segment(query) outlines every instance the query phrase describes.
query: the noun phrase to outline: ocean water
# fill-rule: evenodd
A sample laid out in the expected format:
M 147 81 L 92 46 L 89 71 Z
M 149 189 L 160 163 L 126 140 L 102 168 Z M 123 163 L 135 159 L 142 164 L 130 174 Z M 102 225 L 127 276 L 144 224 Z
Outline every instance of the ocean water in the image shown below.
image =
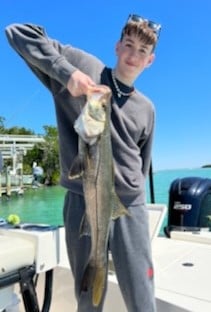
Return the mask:
M 56 225 L 63 225 L 63 218 L 62 214 L 63 202 L 65 191 L 62 187 L 58 186 L 53 187 L 43 187 L 36 189 L 29 189 L 24 192 L 24 195 L 17 195 L 13 194 L 8 200 L 4 195 L 0 201 L 0 217 L 6 218 L 11 214 L 18 214 L 22 222 L 51 224 Z M 178 178 L 191 177 L 202 177 L 211 179 L 211 168 L 201 168 L 197 169 L 166 170 L 154 172 L 153 176 L 154 184 L 155 202 L 165 204 L 168 206 L 169 192 L 170 186 L 173 181 Z M 149 187 L 149 183 L 147 180 L 147 201 L 150 202 Z M 164 226 L 166 222 L 164 219 Z
M 169 193 L 170 186 L 171 184 L 175 179 L 189 177 L 198 177 L 207 178 L 211 179 L 211 168 L 197 168 L 193 169 L 181 169 L 167 170 L 157 171 L 153 173 L 154 187 L 155 198 L 155 202 L 160 203 L 162 203 L 168 205 Z M 150 201 L 149 190 L 149 183 L 147 183 L 147 200 Z
M 32 188 L 26 190 L 23 195 L 15 195 L 15 192 L 8 200 L 6 196 L 2 196 L 0 203 L 0 217 L 5 219 L 11 214 L 18 214 L 22 222 L 31 223 L 40 223 L 56 225 L 63 225 L 63 218 L 62 214 L 63 202 L 65 191 L 62 187 L 58 186 L 52 187 L 41 187 L 36 189 Z

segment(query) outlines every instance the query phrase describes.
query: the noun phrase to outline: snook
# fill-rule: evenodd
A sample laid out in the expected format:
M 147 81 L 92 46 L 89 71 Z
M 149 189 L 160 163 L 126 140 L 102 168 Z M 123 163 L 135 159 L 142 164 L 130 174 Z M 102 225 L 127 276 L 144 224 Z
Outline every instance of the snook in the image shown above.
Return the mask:
M 81 226 L 81 235 L 87 234 L 91 234 L 91 249 L 88 263 L 81 284 L 81 290 L 86 291 L 92 288 L 92 302 L 93 306 L 98 306 L 101 302 L 104 290 L 107 280 L 108 252 L 108 238 L 111 219 L 115 219 L 122 215 L 129 214 L 120 201 L 115 191 L 114 186 L 113 157 L 112 153 L 110 129 L 110 104 L 111 92 L 109 88 L 105 86 L 100 86 L 101 89 L 99 93 L 91 95 L 82 113 L 87 116 L 80 116 L 75 124 L 75 128 L 79 135 L 79 154 L 70 171 L 70 179 L 82 176 L 84 194 L 86 207 L 84 219 Z M 95 129 L 95 134 L 92 136 L 92 128 Z

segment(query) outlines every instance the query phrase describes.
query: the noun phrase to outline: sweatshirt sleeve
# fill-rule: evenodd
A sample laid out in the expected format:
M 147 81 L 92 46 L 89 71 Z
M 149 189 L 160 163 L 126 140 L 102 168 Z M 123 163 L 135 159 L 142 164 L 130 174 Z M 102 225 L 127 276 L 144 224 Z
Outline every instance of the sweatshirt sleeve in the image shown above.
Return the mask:
M 142 147 L 140 148 L 141 152 L 141 156 L 143 161 L 143 165 L 142 170 L 144 176 L 145 176 L 146 178 L 149 173 L 150 163 L 151 163 L 152 145 L 154 133 L 155 116 L 155 112 L 153 108 L 152 112 L 149 125 L 149 130 L 145 141 Z
M 56 41 L 49 38 L 46 34 L 44 28 L 36 25 L 30 24 L 13 24 L 6 27 L 6 35 L 10 44 L 15 51 L 21 56 L 40 79 L 47 85 L 50 78 L 55 80 L 65 87 L 72 73 L 77 69 L 65 56 L 65 51 L 67 48 L 67 46 L 63 45 Z M 74 51 L 73 53 L 73 59 L 74 57 Z

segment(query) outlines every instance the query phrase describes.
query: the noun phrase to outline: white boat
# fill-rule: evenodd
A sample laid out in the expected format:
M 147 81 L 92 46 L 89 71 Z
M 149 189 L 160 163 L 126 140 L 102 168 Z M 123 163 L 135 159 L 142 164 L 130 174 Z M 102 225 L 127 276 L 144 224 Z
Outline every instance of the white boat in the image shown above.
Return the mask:
M 21 229 L 10 229 L 0 228 L 0 242 L 1 246 L 0 255 L 0 310 L 25 312 L 44 311 L 56 312 L 61 311 L 76 311 L 76 304 L 74 293 L 73 279 L 69 268 L 64 240 L 64 228 L 47 228 L 45 232 L 45 226 L 35 227 L 29 231 L 30 225 Z M 152 247 L 155 270 L 156 301 L 158 312 L 211 312 L 211 293 L 210 289 L 211 273 L 210 267 L 211 259 L 211 232 L 205 231 L 186 232 L 172 231 L 171 238 L 163 237 L 158 236 L 167 208 L 165 205 L 149 204 L 150 224 L 150 230 L 152 242 Z M 19 288 L 20 283 L 24 292 L 26 284 L 24 280 L 28 273 L 23 271 L 21 283 L 16 274 L 27 268 L 31 269 L 39 275 L 38 284 L 36 289 L 39 305 L 43 308 L 27 310 L 23 303 Z M 115 273 L 112 269 L 112 258 L 111 260 L 111 270 L 108 276 L 108 288 L 104 310 L 106 312 L 127 312 L 124 302 L 121 295 Z M 52 297 L 51 294 L 51 285 L 46 285 L 49 292 L 44 299 L 44 286 L 48 278 L 51 281 L 53 271 Z M 14 299 L 14 292 L 21 301 L 17 302 L 11 305 L 12 299 Z M 30 295 L 26 287 L 25 299 Z M 46 301 L 44 309 L 42 306 L 43 300 Z M 7 282 L 5 285 L 5 277 L 7 277 Z M 50 273 L 50 277 L 46 275 Z

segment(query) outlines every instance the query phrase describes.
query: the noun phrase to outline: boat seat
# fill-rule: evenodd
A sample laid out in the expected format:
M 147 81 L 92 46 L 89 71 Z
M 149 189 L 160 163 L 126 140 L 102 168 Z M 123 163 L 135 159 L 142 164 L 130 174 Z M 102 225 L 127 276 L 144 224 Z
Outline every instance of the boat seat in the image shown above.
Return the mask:
M 149 213 L 149 229 L 151 244 L 153 244 L 154 239 L 158 236 L 160 231 L 165 217 L 167 212 L 167 206 L 163 204 L 147 204 L 147 208 Z M 114 272 L 115 270 L 112 257 L 111 252 L 109 252 L 109 270 L 110 272 Z
M 57 227 L 54 227 L 45 225 L 23 224 L 19 228 L 9 227 L 0 227 L 0 307 L 0 311 L 4 310 L 11 302 L 11 297 L 15 284 L 18 283 L 20 287 L 20 291 L 24 305 L 25 312 L 32 312 L 49 311 L 52 295 L 53 271 L 54 267 L 58 264 L 58 255 L 59 231 Z M 41 272 L 45 272 L 45 284 L 42 309 L 40 309 L 36 291 L 36 278 Z
M 211 245 L 211 232 L 201 229 L 203 230 L 190 232 L 188 231 L 171 231 L 171 237 L 172 239 L 186 241 L 198 243 Z
M 0 277 L 10 273 L 11 272 L 19 269 L 26 266 L 33 265 L 35 257 L 35 249 L 33 243 L 28 240 L 18 237 L 13 237 L 5 235 L 0 234 L 0 247 L 1 245 L 0 252 Z
M 6 235 L 6 233 L 0 233 L 0 290 L 0 311 L 10 305 L 12 300 L 13 290 L 15 283 L 19 283 L 21 288 L 23 289 L 23 285 L 26 285 L 25 290 L 27 291 L 31 288 L 32 280 L 35 270 L 34 268 L 35 250 L 34 244 L 28 240 L 18 237 Z
M 154 239 L 155 238 L 159 235 L 159 234 L 165 217 L 167 212 L 167 206 L 163 204 L 147 204 L 147 206 L 149 213 L 149 224 L 150 238 L 152 243 Z

